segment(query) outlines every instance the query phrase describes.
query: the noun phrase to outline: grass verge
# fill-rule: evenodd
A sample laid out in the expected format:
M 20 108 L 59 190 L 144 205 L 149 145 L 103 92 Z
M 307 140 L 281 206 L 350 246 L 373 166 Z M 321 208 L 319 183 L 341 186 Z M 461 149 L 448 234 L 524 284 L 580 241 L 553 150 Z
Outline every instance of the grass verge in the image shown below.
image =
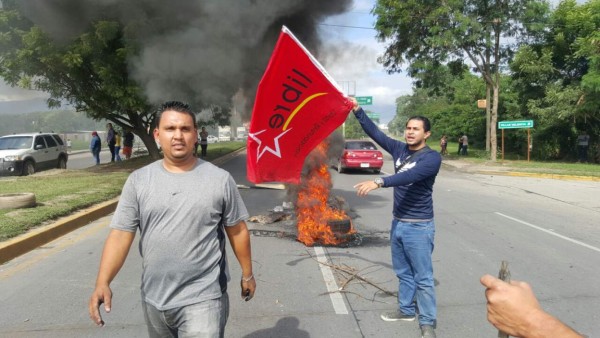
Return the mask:
M 70 214 L 75 211 L 118 196 L 127 177 L 128 172 L 93 173 L 81 170 L 73 171 L 68 170 L 59 174 L 35 175 L 27 177 L 20 177 L 16 179 L 0 183 L 0 193 L 9 193 L 31 192 L 35 194 L 37 206 L 33 208 L 13 209 L 0 209 L 0 240 L 5 240 L 23 233 L 30 229 L 43 224 L 48 221 Z

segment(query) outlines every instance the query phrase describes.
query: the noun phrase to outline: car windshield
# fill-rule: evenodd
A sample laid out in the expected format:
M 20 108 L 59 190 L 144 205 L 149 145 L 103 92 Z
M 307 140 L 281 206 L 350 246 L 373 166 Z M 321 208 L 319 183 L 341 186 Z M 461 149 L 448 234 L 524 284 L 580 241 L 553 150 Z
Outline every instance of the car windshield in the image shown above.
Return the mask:
M 377 149 L 374 144 L 368 141 L 361 141 L 359 142 L 348 142 L 346 145 L 346 149 L 355 150 L 375 150 Z
M 31 136 L 15 136 L 13 137 L 4 137 L 0 138 L 0 150 L 15 149 L 27 149 L 31 148 L 33 137 Z

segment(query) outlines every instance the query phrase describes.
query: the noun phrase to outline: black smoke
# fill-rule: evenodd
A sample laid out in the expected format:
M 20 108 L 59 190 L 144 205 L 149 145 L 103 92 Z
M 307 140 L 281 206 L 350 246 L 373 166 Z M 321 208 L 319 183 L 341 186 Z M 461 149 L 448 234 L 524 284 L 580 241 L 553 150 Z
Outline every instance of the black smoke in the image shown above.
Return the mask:
M 241 112 L 242 120 L 248 120 L 256 88 L 265 68 L 282 26 L 286 25 L 317 57 L 321 42 L 318 35 L 318 24 L 329 16 L 345 12 L 353 4 L 351 0 L 140 0 L 20 0 L 19 4 L 23 13 L 58 42 L 66 43 L 90 28 L 93 23 L 99 20 L 116 20 L 123 25 L 127 38 L 139 45 L 139 53 L 129 60 L 129 74 L 141 85 L 151 103 L 159 103 L 168 100 L 181 100 L 189 102 L 199 109 L 213 105 L 230 106 L 235 93 L 246 99 Z

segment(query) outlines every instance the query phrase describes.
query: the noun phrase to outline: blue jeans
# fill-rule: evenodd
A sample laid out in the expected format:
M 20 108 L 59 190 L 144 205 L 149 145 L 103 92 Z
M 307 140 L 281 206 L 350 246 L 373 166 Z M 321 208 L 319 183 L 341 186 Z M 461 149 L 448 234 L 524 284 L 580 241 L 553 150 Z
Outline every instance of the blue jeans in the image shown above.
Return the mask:
M 96 163 L 96 165 L 99 165 L 100 163 L 100 150 L 98 149 L 96 150 L 92 150 L 92 153 Z
M 419 325 L 436 325 L 436 303 L 433 274 L 432 257 L 434 246 L 435 225 L 433 221 L 413 223 L 409 222 L 404 222 L 394 219 L 392 225 L 390 236 L 393 268 L 399 280 L 398 302 L 400 311 L 406 315 L 415 315 L 415 297 L 418 310 Z
M 147 324 L 149 337 L 153 338 L 166 337 L 191 337 L 214 338 L 223 338 L 226 324 L 229 313 L 229 300 L 228 295 L 226 292 L 219 298 L 205 301 L 178 308 L 161 311 L 143 301 L 142 302 L 146 323 Z
M 122 161 L 122 160 L 119 153 L 120 153 L 121 146 L 115 146 L 115 157 L 116 161 Z

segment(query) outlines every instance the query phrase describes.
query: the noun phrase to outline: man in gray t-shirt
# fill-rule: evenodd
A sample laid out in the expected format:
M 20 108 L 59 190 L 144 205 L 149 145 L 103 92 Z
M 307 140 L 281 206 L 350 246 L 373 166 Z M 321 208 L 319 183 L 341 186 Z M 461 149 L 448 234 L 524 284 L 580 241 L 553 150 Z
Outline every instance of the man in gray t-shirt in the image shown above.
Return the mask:
M 193 153 L 197 137 L 195 116 L 188 106 L 179 102 L 167 102 L 161 108 L 156 118 L 158 122 L 153 134 L 164 152 L 164 158 L 132 173 L 125 184 L 115 213 L 111 222 L 111 231 L 105 245 L 94 292 L 89 303 L 90 318 L 98 325 L 104 325 L 98 307 L 104 302 L 106 312 L 110 311 L 112 295 L 109 285 L 123 264 L 136 233 L 140 232 L 139 250 L 143 260 L 142 286 L 142 300 L 149 336 L 154 337 L 186 335 L 194 336 L 223 337 L 229 309 L 227 286 L 229 277 L 225 252 L 225 234 L 229 240 L 242 269 L 241 284 L 241 296 L 247 300 L 253 297 L 256 285 L 252 272 L 250 237 L 245 223 L 248 213 L 233 179 L 229 173 L 207 162 L 196 158 Z

